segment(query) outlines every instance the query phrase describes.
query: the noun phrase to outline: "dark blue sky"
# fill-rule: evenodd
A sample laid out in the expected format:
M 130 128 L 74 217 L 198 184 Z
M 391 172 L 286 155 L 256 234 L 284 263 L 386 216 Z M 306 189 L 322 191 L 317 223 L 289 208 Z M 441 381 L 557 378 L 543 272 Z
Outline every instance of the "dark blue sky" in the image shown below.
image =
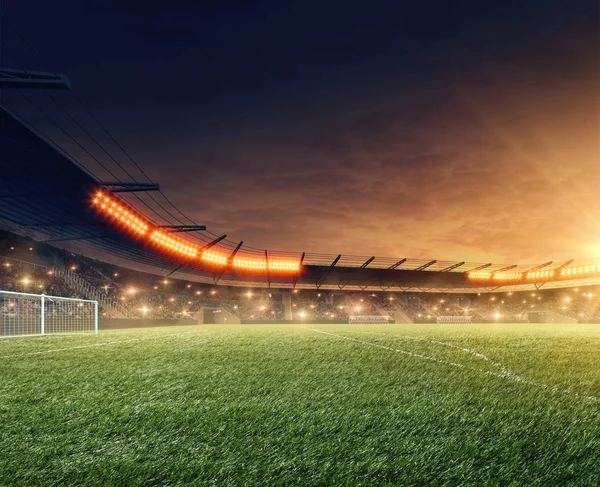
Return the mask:
M 597 1 L 506 0 L 502 1 L 288 2 L 240 0 L 145 2 L 88 0 L 51 2 L 4 0 L 6 14 L 57 71 L 68 73 L 76 92 L 177 204 L 211 229 L 254 246 L 291 250 L 466 259 L 521 260 L 600 253 L 600 215 L 596 197 L 600 176 L 598 77 L 598 5 Z M 38 62 L 7 35 L 5 44 L 31 65 Z

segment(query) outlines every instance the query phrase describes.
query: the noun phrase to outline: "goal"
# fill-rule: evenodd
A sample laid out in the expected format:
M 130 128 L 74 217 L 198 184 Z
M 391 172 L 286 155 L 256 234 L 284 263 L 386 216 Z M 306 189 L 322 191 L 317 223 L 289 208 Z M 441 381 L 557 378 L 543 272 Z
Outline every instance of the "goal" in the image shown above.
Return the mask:
M 389 316 L 377 315 L 370 315 L 360 316 L 354 315 L 349 317 L 349 324 L 389 324 Z
M 97 301 L 41 295 L 4 291 L 0 291 L 0 337 L 65 333 L 98 333 L 98 305 Z
M 441 324 L 468 324 L 472 323 L 472 316 L 440 316 L 436 318 L 436 323 Z

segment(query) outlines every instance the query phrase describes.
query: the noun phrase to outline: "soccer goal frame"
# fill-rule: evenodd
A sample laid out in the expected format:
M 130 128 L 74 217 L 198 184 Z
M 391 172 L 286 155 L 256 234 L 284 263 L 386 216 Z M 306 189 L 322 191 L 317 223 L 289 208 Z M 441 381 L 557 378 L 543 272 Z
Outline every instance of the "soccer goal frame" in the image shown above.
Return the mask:
M 348 319 L 349 324 L 389 324 L 390 318 L 389 316 L 379 315 L 351 315 Z
M 0 290 L 0 337 L 81 333 L 98 333 L 98 302 L 91 300 L 6 291 Z
M 436 324 L 472 324 L 472 316 L 461 315 L 463 316 L 440 316 L 436 318 Z

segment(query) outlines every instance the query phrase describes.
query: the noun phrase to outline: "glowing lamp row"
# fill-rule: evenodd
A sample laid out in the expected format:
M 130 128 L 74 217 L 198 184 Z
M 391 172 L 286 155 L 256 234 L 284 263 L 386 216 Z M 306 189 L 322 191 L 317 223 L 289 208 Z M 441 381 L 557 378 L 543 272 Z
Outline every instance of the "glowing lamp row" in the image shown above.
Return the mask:
M 228 260 L 226 256 L 222 253 L 213 251 L 206 250 L 202 252 L 202 260 L 215 265 L 226 265 Z
M 200 248 L 185 241 L 171 236 L 157 228 L 153 228 L 144 218 L 129 210 L 127 206 L 115 198 L 99 192 L 93 197 L 93 205 L 100 213 L 121 225 L 140 235 L 145 235 L 150 232 L 149 241 L 160 248 L 191 258 L 198 258 Z M 232 264 L 234 268 L 261 271 L 271 270 L 277 272 L 298 272 L 300 267 L 299 262 L 290 260 L 269 260 L 267 265 L 267 259 L 244 257 L 234 257 Z M 224 266 L 228 264 L 229 260 L 226 254 L 212 250 L 203 250 L 200 255 L 201 260 L 213 265 Z
M 258 270 L 266 270 L 267 268 L 266 261 L 263 259 L 259 259 L 240 257 L 235 257 L 233 261 L 233 267 L 238 268 Z
M 263 270 L 269 270 L 287 272 L 297 272 L 299 269 L 299 263 L 294 261 L 284 260 L 269 260 L 267 265 L 267 260 L 263 259 L 246 257 L 234 257 L 232 264 L 234 268 L 242 269 Z M 202 254 L 202 260 L 203 260 L 214 265 L 227 265 L 228 259 L 225 254 L 219 252 L 206 250 Z
M 477 272 L 472 272 L 468 274 L 469 278 L 471 279 L 482 280 L 486 280 L 491 279 L 492 275 L 492 272 L 488 271 L 475 271 Z
M 521 280 L 523 277 L 523 273 L 519 272 L 504 272 L 482 271 L 477 271 L 468 274 L 468 278 L 475 280 L 485 280 L 504 281 Z
M 543 271 L 536 271 L 528 272 L 527 275 L 527 279 L 535 279 L 552 278 L 554 275 L 554 270 L 545 270 Z
M 133 231 L 142 235 L 147 233 L 149 226 L 141 218 L 134 213 L 130 211 L 120 203 L 109 197 L 98 192 L 95 198 L 94 197 L 93 203 L 98 209 L 102 213 Z
M 268 260 L 268 261 L 261 259 L 243 257 L 239 258 L 235 257 L 232 265 L 237 268 L 248 269 L 254 269 L 275 271 L 288 272 L 297 272 L 299 269 L 299 264 L 298 262 L 282 260 Z
M 269 260 L 268 265 L 270 270 L 281 271 L 293 271 L 295 272 L 299 270 L 299 264 L 298 262 L 283 260 Z
M 165 248 L 167 248 L 175 252 L 191 257 L 196 257 L 198 250 L 194 247 L 180 240 L 167 235 L 162 232 L 158 231 L 154 231 L 150 237 L 153 242 Z
M 520 272 L 507 272 L 495 273 L 491 271 L 477 271 L 468 274 L 469 279 L 478 280 L 511 281 L 519 280 L 523 279 L 524 274 Z M 562 277 L 568 277 L 581 276 L 600 272 L 600 264 L 596 265 L 590 265 L 567 268 L 561 270 L 560 273 Z M 528 279 L 552 279 L 557 271 L 553 270 L 541 270 L 526 273 L 525 276 Z
M 560 274 L 563 276 L 574 276 L 587 274 L 594 273 L 600 270 L 600 263 L 598 266 L 594 265 L 589 265 L 570 268 L 562 269 Z
M 503 272 L 499 273 L 495 273 L 493 276 L 493 280 L 497 280 L 498 281 L 503 280 L 510 281 L 517 280 L 521 280 L 523 277 L 523 273 L 519 272 L 513 272 L 505 273 L 507 272 Z

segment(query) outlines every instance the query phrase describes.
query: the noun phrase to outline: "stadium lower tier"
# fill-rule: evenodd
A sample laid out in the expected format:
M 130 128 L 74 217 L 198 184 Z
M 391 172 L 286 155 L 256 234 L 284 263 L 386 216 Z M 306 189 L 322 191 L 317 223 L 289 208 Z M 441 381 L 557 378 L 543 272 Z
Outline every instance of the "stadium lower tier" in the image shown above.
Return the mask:
M 349 322 L 350 317 L 371 316 L 389 317 L 389 321 L 433 323 L 447 320 L 456 321 L 463 317 L 465 322 L 522 322 L 551 320 L 576 320 L 580 322 L 600 322 L 600 289 L 593 287 L 553 289 L 523 292 L 502 292 L 468 294 L 336 291 L 327 290 L 246 288 L 202 284 L 143 273 L 105 263 L 51 247 L 37 245 L 17 237 L 0 240 L 0 290 L 90 299 L 99 301 L 101 318 L 196 319 L 203 309 L 221 309 L 243 322 L 288 322 L 292 321 Z

